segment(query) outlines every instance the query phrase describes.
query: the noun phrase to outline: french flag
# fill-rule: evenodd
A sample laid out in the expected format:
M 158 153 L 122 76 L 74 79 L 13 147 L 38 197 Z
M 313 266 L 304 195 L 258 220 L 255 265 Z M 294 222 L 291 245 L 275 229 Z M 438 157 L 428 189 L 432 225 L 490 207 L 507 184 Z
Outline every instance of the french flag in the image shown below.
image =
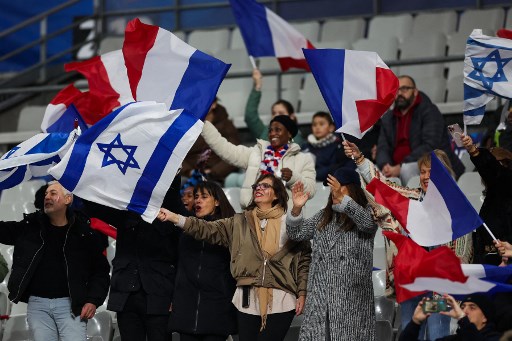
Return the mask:
M 129 84 L 133 98 L 138 101 L 154 101 L 166 104 L 169 109 L 185 109 L 204 119 L 216 95 L 218 89 L 230 66 L 221 61 L 202 52 L 185 43 L 170 32 L 159 27 L 142 23 L 138 18 L 128 22 L 125 32 L 125 38 L 122 50 L 128 73 Z
M 454 180 L 433 152 L 431 156 L 431 172 L 427 191 L 422 201 L 414 200 L 405 197 L 378 179 L 374 179 L 368 184 L 366 189 L 373 194 L 377 202 L 388 208 L 417 244 L 424 246 L 436 246 L 449 242 L 469 233 L 483 224 L 482 220 L 459 188 Z
M 395 259 L 395 287 L 397 295 L 397 302 L 399 303 L 429 291 L 458 295 L 466 295 L 474 293 L 485 293 L 492 294 L 498 292 L 512 291 L 512 285 L 506 283 L 512 278 L 512 266 L 500 267 L 477 264 L 462 264 L 454 252 L 444 245 L 429 252 L 404 235 L 386 231 L 382 233 L 389 239 L 394 242 L 398 249 L 398 254 Z
M 253 57 L 276 57 L 280 65 L 282 71 L 286 71 L 291 68 L 297 68 L 309 71 L 309 67 L 302 52 L 302 49 L 315 49 L 310 41 L 288 23 L 269 9 L 253 0 L 230 0 L 231 6 L 249 55 Z
M 399 82 L 395 75 L 375 52 L 359 51 L 340 49 L 314 49 L 312 50 L 304 50 L 304 54 L 335 123 L 338 132 L 346 133 L 358 138 L 362 137 L 379 119 L 389 108 L 393 102 L 398 89 Z

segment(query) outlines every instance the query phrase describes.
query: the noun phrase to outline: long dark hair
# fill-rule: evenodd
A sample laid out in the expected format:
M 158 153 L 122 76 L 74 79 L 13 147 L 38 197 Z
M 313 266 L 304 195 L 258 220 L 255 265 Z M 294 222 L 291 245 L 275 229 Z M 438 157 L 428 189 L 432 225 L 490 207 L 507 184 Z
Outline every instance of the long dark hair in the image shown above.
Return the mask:
M 337 224 L 340 224 L 340 229 L 344 231 L 348 231 L 352 230 L 355 226 L 354 221 L 344 213 L 340 213 L 333 210 L 332 207 L 333 204 L 332 195 L 329 195 L 327 205 L 324 209 L 320 222 L 318 226 L 318 230 L 323 231 L 328 224 L 334 219 Z M 367 207 L 368 201 L 363 190 L 359 185 L 353 184 L 347 184 L 348 194 L 356 203 L 363 207 Z
M 197 184 L 194 188 L 194 196 L 198 193 L 207 193 L 220 203 L 215 208 L 214 213 L 210 215 L 213 221 L 214 220 L 231 217 L 235 215 L 235 211 L 229 202 L 224 192 L 221 187 L 217 184 L 213 182 L 209 181 L 205 181 Z
M 274 175 L 269 173 L 267 174 L 263 174 L 259 176 L 255 183 L 256 184 L 267 178 L 272 179 L 272 187 L 277 198 L 272 202 L 272 206 L 280 205 L 286 213 L 287 209 L 287 202 L 289 197 L 285 187 L 282 181 L 274 176 Z M 249 210 L 253 210 L 257 206 L 255 202 L 254 201 L 254 196 L 246 209 Z

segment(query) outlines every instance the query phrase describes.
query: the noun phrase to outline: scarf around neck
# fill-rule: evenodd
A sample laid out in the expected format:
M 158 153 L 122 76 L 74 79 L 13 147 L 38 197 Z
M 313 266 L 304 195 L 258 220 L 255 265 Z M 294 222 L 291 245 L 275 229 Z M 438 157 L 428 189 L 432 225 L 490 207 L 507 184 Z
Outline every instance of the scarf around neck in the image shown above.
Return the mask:
M 281 232 L 281 219 L 284 214 L 284 210 L 281 206 L 277 205 L 267 210 L 262 210 L 257 207 L 252 211 L 256 232 L 258 239 L 259 245 L 263 253 L 266 265 L 267 260 L 277 253 L 279 249 L 279 244 Z M 264 329 L 266 325 L 267 311 L 272 309 L 273 293 L 273 288 L 256 287 L 255 290 L 258 297 L 261 317 L 262 321 L 260 331 Z
M 276 150 L 270 145 L 266 147 L 263 157 L 263 161 L 262 159 L 260 167 L 261 171 L 261 174 L 273 174 L 279 177 L 279 166 L 283 157 L 286 153 L 289 148 L 288 144 L 283 145 L 283 146 Z

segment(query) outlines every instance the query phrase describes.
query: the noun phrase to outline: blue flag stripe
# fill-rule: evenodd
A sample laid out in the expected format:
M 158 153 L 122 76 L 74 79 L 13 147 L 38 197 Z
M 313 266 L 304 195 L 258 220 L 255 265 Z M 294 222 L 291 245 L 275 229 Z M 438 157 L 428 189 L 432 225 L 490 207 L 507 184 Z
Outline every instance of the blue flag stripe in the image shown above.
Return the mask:
M 344 84 L 345 49 L 303 49 L 304 54 L 325 101 L 331 113 L 337 129 L 343 125 L 342 118 L 342 104 Z
M 478 46 L 486 48 L 496 49 L 503 50 L 508 50 L 512 51 L 512 48 L 490 44 L 483 43 L 475 40 L 471 38 L 468 38 L 467 43 L 467 44 L 472 45 Z
M 230 0 L 231 5 L 237 25 L 239 26 L 242 37 L 245 43 L 248 54 L 255 57 L 276 56 L 271 31 L 269 26 L 265 7 L 253 0 Z
M 52 153 L 58 151 L 67 141 L 69 137 L 69 133 L 54 133 L 52 134 L 48 134 L 44 139 L 29 150 L 24 155 L 44 153 L 42 154 Z
M 221 83 L 229 69 L 230 65 L 224 63 L 198 50 L 196 50 L 189 59 L 189 64 L 182 78 L 170 108 L 171 110 L 185 108 L 202 120 L 206 116 L 219 88 Z
M 23 182 L 27 171 L 27 166 L 25 165 L 23 166 L 19 166 L 9 177 L 2 181 L 0 181 L 0 190 L 3 190 L 11 188 L 16 186 Z
M 182 138 L 197 121 L 198 119 L 193 115 L 183 111 L 170 126 L 166 132 L 160 139 L 158 144 L 153 152 L 138 181 L 127 209 L 142 214 L 145 212 L 154 189 L 160 178 L 169 160 L 177 145 Z
M 59 119 L 46 129 L 47 133 L 62 132 L 70 132 L 75 129 L 75 118 L 77 121 L 79 126 L 83 132 L 88 129 L 88 128 L 85 122 L 74 105 L 70 104 L 66 110 Z
M 452 221 L 453 240 L 462 236 L 481 226 L 483 222 L 478 214 L 469 202 L 446 169 L 441 163 L 433 151 L 431 157 L 431 172 L 430 179 L 435 185 L 442 196 L 450 214 Z
M 85 167 L 88 155 L 93 144 L 100 134 L 104 131 L 126 106 L 130 105 L 132 103 L 128 103 L 103 118 L 82 134 L 76 141 L 70 156 L 69 161 L 66 166 L 66 168 L 59 181 L 68 191 L 73 191 L 79 182 Z

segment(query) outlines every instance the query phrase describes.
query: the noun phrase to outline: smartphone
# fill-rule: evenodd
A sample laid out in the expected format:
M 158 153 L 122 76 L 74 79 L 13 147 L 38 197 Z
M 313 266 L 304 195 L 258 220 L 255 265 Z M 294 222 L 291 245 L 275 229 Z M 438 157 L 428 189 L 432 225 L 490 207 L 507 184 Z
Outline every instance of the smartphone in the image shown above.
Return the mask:
M 453 140 L 458 147 L 463 147 L 463 144 L 461 140 L 461 136 L 463 133 L 463 131 L 459 125 L 460 124 L 454 123 L 456 124 L 448 125 L 448 128 L 447 126 L 448 131 L 452 137 Z
M 250 290 L 251 286 L 242 286 L 242 307 L 245 308 L 249 308 L 250 304 Z
M 427 300 L 423 303 L 422 308 L 422 309 L 425 314 L 428 313 L 438 313 L 442 311 L 449 311 L 451 308 L 445 299 L 437 299 L 433 300 Z

